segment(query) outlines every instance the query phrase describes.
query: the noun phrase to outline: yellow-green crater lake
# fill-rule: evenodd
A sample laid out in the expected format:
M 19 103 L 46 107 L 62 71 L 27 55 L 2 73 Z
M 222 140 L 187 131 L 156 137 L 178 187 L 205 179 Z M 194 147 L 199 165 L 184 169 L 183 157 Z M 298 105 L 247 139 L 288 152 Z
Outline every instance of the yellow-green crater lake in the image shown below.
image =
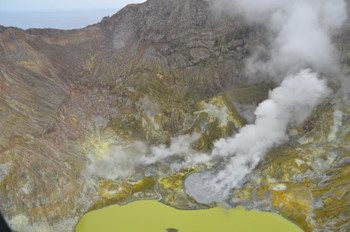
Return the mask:
M 172 228 L 176 229 L 180 232 L 302 232 L 302 230 L 294 224 L 275 214 L 256 211 L 246 211 L 241 207 L 229 210 L 217 207 L 203 210 L 179 210 L 155 201 L 138 201 L 122 206 L 112 206 L 99 210 L 90 212 L 83 216 L 76 228 L 76 232 L 167 232 L 165 231 L 173 232 Z

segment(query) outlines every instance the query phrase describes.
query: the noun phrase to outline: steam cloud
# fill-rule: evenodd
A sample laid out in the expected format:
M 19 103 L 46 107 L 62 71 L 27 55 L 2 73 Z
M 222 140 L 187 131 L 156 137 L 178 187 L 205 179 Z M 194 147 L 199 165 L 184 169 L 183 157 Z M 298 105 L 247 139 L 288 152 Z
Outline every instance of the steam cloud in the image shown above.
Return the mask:
M 246 67 L 248 76 L 269 76 L 275 79 L 282 79 L 287 74 L 292 74 L 297 72 L 304 68 L 310 68 L 322 72 L 336 72 L 337 62 L 337 52 L 331 41 L 331 37 L 340 29 L 347 17 L 346 12 L 346 3 L 342 0 L 266 0 L 262 1 L 258 0 L 209 0 L 214 9 L 227 11 L 237 14 L 243 15 L 249 23 L 264 23 L 271 35 L 270 45 L 267 47 L 260 47 L 248 61 Z M 269 57 L 266 59 L 261 59 L 261 57 Z
M 330 92 L 324 80 L 318 79 L 317 75 L 309 70 L 303 70 L 298 75 L 288 77 L 282 82 L 281 86 L 273 90 L 269 95 L 269 99 L 261 103 L 255 112 L 257 118 L 255 124 L 251 124 L 244 127 L 241 130 L 235 137 L 231 138 L 222 139 L 216 142 L 212 154 L 220 156 L 229 156 L 231 157 L 225 168 L 216 173 L 199 173 L 191 175 L 186 179 L 185 185 L 187 193 L 192 196 L 200 203 L 209 203 L 223 199 L 227 196 L 232 188 L 237 188 L 242 184 L 244 179 L 256 166 L 271 147 L 282 144 L 288 140 L 287 131 L 287 126 L 299 124 L 305 120 L 310 114 L 313 108 L 323 100 Z
M 225 10 L 229 9 L 234 13 L 243 15 L 251 23 L 264 22 L 272 35 L 270 46 L 258 49 L 253 56 L 249 58 L 246 64 L 246 68 L 248 76 L 254 76 L 258 74 L 276 79 L 284 79 L 279 87 L 270 92 L 269 98 L 260 104 L 255 112 L 257 118 L 255 124 L 246 126 L 233 138 L 222 139 L 216 142 L 212 155 L 225 156 L 230 158 L 224 168 L 218 171 L 209 171 L 190 175 L 185 182 L 186 192 L 199 202 L 206 203 L 223 200 L 228 196 L 231 189 L 239 187 L 243 184 L 246 177 L 252 171 L 267 152 L 274 146 L 282 144 L 288 140 L 287 131 L 288 126 L 302 123 L 310 114 L 312 109 L 331 93 L 325 81 L 318 78 L 317 73 L 305 68 L 309 67 L 320 72 L 336 72 L 337 52 L 331 41 L 331 37 L 342 25 L 346 18 L 346 3 L 342 0 L 268 0 L 264 1 L 256 0 L 220 0 L 218 1 L 210 1 L 213 7 L 222 10 L 225 5 Z M 267 54 L 268 59 L 261 59 L 261 54 Z M 296 75 L 289 75 L 296 72 Z
M 103 154 L 102 158 L 97 158 L 92 154 L 88 154 L 91 162 L 88 166 L 88 172 L 93 175 L 103 178 L 112 179 L 128 178 L 128 177 L 137 175 L 140 170 L 146 172 L 146 169 L 155 169 L 159 172 L 159 166 L 161 166 L 162 162 L 165 162 L 167 167 L 170 168 L 170 172 L 175 172 L 184 167 L 209 162 L 212 158 L 207 154 L 202 154 L 195 151 L 191 145 L 200 138 L 200 134 L 196 134 L 189 135 L 182 135 L 177 137 L 171 138 L 169 147 L 163 144 L 156 146 L 149 146 L 144 143 L 139 141 L 131 143 L 126 146 L 115 144 L 111 144 L 109 147 L 109 154 Z M 157 164 L 156 168 L 151 166 Z M 171 159 L 170 161 L 166 159 Z
M 259 73 L 263 78 L 270 77 L 277 81 L 281 81 L 281 85 L 269 93 L 269 98 L 260 104 L 255 112 L 256 118 L 255 124 L 251 124 L 244 127 L 234 137 L 221 139 L 215 142 L 213 151 L 209 154 L 202 154 L 195 151 L 191 148 L 191 143 L 198 139 L 200 135 L 186 135 L 173 138 L 169 146 L 162 145 L 149 147 L 142 143 L 135 143 L 125 148 L 116 145 L 111 147 L 111 154 L 99 160 L 95 160 L 88 168 L 91 173 L 106 178 L 117 178 L 126 177 L 133 174 L 138 167 L 147 167 L 164 162 L 173 170 L 177 171 L 185 166 L 206 163 L 219 157 L 226 161 L 222 163 L 223 167 L 190 175 L 185 181 L 185 192 L 201 203 L 209 203 L 224 200 L 229 194 L 231 189 L 240 187 L 269 149 L 288 141 L 288 127 L 300 124 L 307 119 L 314 107 L 322 102 L 331 92 L 328 88 L 326 83 L 317 72 L 322 73 L 331 73 L 337 71 L 337 52 L 330 39 L 341 27 L 346 18 L 346 5 L 345 0 L 209 0 L 214 9 L 228 11 L 233 14 L 243 15 L 249 24 L 264 23 L 271 35 L 270 46 L 259 48 L 248 60 L 246 64 L 247 75 L 257 77 Z

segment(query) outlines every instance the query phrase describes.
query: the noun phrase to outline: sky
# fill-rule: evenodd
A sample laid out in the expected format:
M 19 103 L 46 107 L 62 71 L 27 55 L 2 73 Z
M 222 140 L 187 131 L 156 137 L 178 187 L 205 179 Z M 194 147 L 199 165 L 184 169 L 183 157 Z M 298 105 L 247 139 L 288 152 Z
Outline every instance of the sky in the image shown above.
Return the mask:
M 0 25 L 18 27 L 23 29 L 34 28 L 46 28 L 69 29 L 76 29 L 97 23 L 105 16 L 111 16 L 128 4 L 139 3 L 145 2 L 145 0 L 58 0 L 0 0 Z

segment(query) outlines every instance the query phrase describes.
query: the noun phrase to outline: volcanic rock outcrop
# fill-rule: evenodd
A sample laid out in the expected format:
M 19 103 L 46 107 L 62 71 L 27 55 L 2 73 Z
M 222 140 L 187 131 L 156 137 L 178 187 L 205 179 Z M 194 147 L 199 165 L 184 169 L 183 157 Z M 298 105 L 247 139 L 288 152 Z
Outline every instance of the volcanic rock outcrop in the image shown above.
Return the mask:
M 199 209 L 213 206 L 198 203 L 184 193 L 183 180 L 188 174 L 208 168 L 206 163 L 171 172 L 165 163 L 159 163 L 157 167 L 150 166 L 123 178 L 110 178 L 107 173 L 89 168 L 95 162 L 109 156 L 118 149 L 142 142 L 142 146 L 171 144 L 171 139 L 178 136 L 200 134 L 190 148 L 202 152 L 210 151 L 215 140 L 234 134 L 244 125 L 254 121 L 254 110 L 259 103 L 267 98 L 269 90 L 277 84 L 272 82 L 252 82 L 244 73 L 245 61 L 257 46 L 268 42 L 266 29 L 259 25 L 247 25 L 241 17 L 226 14 L 216 15 L 205 0 L 150 0 L 143 4 L 129 5 L 113 16 L 104 18 L 100 23 L 78 30 L 72 30 L 0 28 L 0 209 L 15 231 L 72 231 L 80 218 L 88 211 L 114 204 L 122 204 L 141 199 L 156 199 L 179 209 Z M 349 100 L 350 85 L 335 82 L 330 85 L 334 92 L 323 104 L 314 109 L 312 116 L 300 127 L 291 129 L 291 140 L 287 144 L 274 148 L 251 174 L 242 188 L 233 190 L 228 204 L 278 213 L 307 231 L 350 231 L 350 106 Z M 343 30 L 333 39 L 339 51 L 342 71 L 345 77 L 350 71 L 350 22 L 346 22 Z

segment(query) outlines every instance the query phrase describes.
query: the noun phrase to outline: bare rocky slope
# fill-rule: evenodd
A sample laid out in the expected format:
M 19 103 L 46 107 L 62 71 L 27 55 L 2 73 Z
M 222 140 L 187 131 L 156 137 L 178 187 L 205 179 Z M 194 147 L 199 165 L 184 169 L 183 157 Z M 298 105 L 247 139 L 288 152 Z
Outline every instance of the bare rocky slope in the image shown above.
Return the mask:
M 261 25 L 247 26 L 241 18 L 230 15 L 215 15 L 204 0 L 150 0 L 142 4 L 128 6 L 113 16 L 104 18 L 100 23 L 78 30 L 65 31 L 49 29 L 21 29 L 0 27 L 0 209 L 16 231 L 73 231 L 78 221 L 87 211 L 115 204 L 121 204 L 142 199 L 155 199 L 181 209 L 198 209 L 214 206 L 198 204 L 184 193 L 182 182 L 187 174 L 207 168 L 203 165 L 185 168 L 177 173 L 138 173 L 126 179 L 109 179 L 92 175 L 86 171 L 92 157 L 109 155 L 112 144 L 125 144 L 135 141 L 142 141 L 148 144 L 168 144 L 171 137 L 196 132 L 202 135 L 192 147 L 201 151 L 209 151 L 214 141 L 222 137 L 234 134 L 251 119 L 252 109 L 267 96 L 274 83 L 250 83 L 244 73 L 244 63 L 257 45 L 267 43 L 266 31 Z M 350 231 L 350 125 L 349 86 L 333 84 L 334 94 L 314 111 L 310 119 L 298 128 L 294 128 L 291 142 L 272 150 L 249 178 L 243 188 L 234 190 L 228 204 L 278 213 L 307 231 Z M 345 75 L 349 74 L 350 56 L 350 23 L 347 23 L 341 33 L 333 39 L 340 52 L 341 68 Z

